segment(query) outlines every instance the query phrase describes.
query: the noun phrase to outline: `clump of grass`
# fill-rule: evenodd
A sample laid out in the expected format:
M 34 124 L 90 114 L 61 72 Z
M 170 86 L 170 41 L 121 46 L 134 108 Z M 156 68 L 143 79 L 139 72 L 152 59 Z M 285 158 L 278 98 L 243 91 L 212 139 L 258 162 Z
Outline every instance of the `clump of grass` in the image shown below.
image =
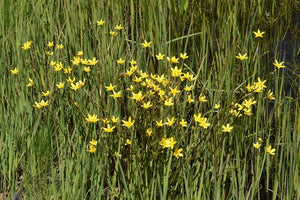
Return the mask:
M 1 5 L 1 23 L 7 29 L 2 29 L 1 48 L 3 55 L 0 61 L 5 68 L 1 68 L 1 112 L 0 157 L 0 192 L 12 196 L 15 190 L 19 190 L 25 198 L 82 199 L 155 199 L 225 199 L 229 198 L 240 199 L 299 198 L 298 170 L 299 158 L 299 96 L 298 81 L 293 81 L 292 90 L 285 90 L 287 82 L 298 77 L 296 72 L 280 53 L 279 44 L 285 33 L 281 20 L 287 20 L 290 9 L 300 10 L 296 2 L 286 0 L 280 3 L 266 1 L 254 2 L 208 1 L 204 2 L 190 1 L 180 1 L 178 5 L 171 1 L 126 1 L 116 4 L 109 1 L 88 3 L 80 2 L 15 2 L 10 4 L 5 0 Z M 9 18 L 7 11 L 20 10 Z

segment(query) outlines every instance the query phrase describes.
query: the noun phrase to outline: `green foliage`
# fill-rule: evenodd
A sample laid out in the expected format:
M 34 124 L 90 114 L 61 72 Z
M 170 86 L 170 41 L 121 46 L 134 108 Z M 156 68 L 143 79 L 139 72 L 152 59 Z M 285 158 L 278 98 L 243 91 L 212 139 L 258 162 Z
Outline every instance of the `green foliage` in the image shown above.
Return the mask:
M 299 2 L 291 0 L 275 1 L 234 1 L 228 0 L 190 1 L 186 0 L 170 1 L 157 0 L 119 1 L 52 1 L 15 1 L 5 0 L 0 3 L 0 47 L 1 51 L 0 66 L 0 196 L 12 197 L 16 190 L 27 199 L 234 199 L 300 199 L 299 167 L 300 163 L 299 60 L 299 16 L 293 16 L 300 12 Z M 258 29 L 265 32 L 262 38 L 254 36 Z M 283 68 L 274 65 L 277 61 L 287 67 Z M 111 91 L 106 88 L 111 84 L 117 86 Z M 116 62 L 121 58 L 126 61 L 123 65 Z M 244 60 L 237 58 L 239 54 L 247 56 Z M 156 56 L 160 53 L 165 56 L 161 60 Z M 131 60 L 136 60 L 138 65 L 130 64 Z M 147 103 L 152 105 L 148 108 L 142 107 Z M 60 82 L 64 84 L 62 88 L 57 87 Z M 119 24 L 124 28 L 117 31 Z M 191 92 L 184 89 L 191 86 Z M 56 47 L 63 44 L 62 50 Z M 150 47 L 143 48 L 148 42 Z M 77 55 L 80 50 L 84 55 Z M 162 126 L 157 125 L 161 120 Z

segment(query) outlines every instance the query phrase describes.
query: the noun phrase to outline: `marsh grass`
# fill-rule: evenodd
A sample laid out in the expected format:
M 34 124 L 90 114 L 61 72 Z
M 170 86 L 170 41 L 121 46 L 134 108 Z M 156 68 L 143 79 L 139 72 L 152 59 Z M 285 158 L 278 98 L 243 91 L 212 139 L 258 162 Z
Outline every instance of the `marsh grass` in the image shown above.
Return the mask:
M 16 190 L 28 199 L 300 199 L 299 167 L 300 163 L 299 60 L 299 20 L 292 14 L 300 12 L 299 2 L 291 0 L 275 1 L 271 0 L 251 1 L 212 0 L 204 1 L 164 1 L 160 0 L 150 1 L 79 1 L 15 1 L 5 0 L 0 3 L 0 47 L 1 51 L 0 68 L 1 79 L 0 90 L 0 193 L 11 197 Z M 130 67 L 128 62 L 132 59 L 137 60 L 139 69 L 148 74 L 165 74 L 171 77 L 170 68 L 175 66 L 166 61 L 160 62 L 155 57 L 159 52 L 171 57 L 186 52 L 189 57 L 176 65 L 197 78 L 191 84 L 195 87 L 191 92 L 195 99 L 195 104 L 187 104 L 188 93 L 182 91 L 182 83 L 177 79 L 171 79 L 172 87 L 179 86 L 181 92 L 171 108 L 165 109 L 159 99 L 151 99 L 156 109 L 139 111 L 126 88 L 135 82 L 123 75 Z M 69 77 L 62 72 L 54 72 L 50 61 L 62 61 L 65 67 L 70 66 L 74 69 L 70 77 L 76 77 L 76 81 L 86 79 L 85 86 L 73 92 L 67 85 L 60 91 L 55 84 Z M 119 123 L 113 133 L 104 133 L 102 127 L 106 127 L 102 120 L 116 115 L 120 121 L 132 116 L 136 121 L 133 128 L 128 129 Z M 234 105 L 252 97 L 257 101 L 250 116 L 234 117 L 229 112 Z M 95 58 L 99 61 L 88 74 L 72 64 L 73 58 L 81 49 L 84 53 L 83 58 Z M 176 138 L 176 148 L 183 148 L 183 157 L 173 157 L 174 149 L 167 148 L 163 149 L 159 143 L 165 135 Z M 245 86 L 252 85 L 259 78 L 266 81 L 267 88 L 261 93 L 248 93 Z M 157 128 L 153 120 L 164 119 L 175 115 L 177 126 Z M 43 98 L 40 93 L 50 90 L 49 105 L 41 109 L 36 109 L 32 105 Z M 200 128 L 194 120 L 194 114 L 202 113 L 212 125 L 207 129 Z M 116 91 L 122 91 L 122 98 L 115 101 L 105 89 L 111 83 L 117 85 Z M 93 138 L 98 141 L 96 153 L 87 152 L 87 146 Z M 89 124 L 85 120 L 88 114 L 97 114 L 101 121 Z M 289 38 L 290 60 L 282 48 L 287 34 Z M 273 64 L 275 59 L 286 62 L 287 68 L 278 70 Z M 46 46 L 49 41 L 65 45 L 61 51 Z M 120 24 L 125 28 L 112 38 L 108 33 Z M 228 123 L 234 127 L 231 133 L 222 133 L 222 126 Z M 259 29 L 266 32 L 263 38 L 254 38 L 253 32 Z M 32 47 L 28 50 L 20 49 L 26 41 L 32 41 Z M 276 150 L 275 156 L 269 155 L 265 149 L 270 145 Z M 259 137 L 264 140 L 259 150 L 253 147 Z M 275 94 L 275 101 L 269 100 L 266 96 L 269 89 Z M 248 55 L 248 60 L 240 61 L 236 57 L 239 53 Z M 151 48 L 142 48 L 141 44 L 144 40 L 151 41 Z M 196 102 L 201 92 L 207 99 L 206 103 Z M 150 138 L 145 135 L 146 127 L 154 129 Z M 187 119 L 187 128 L 179 126 L 180 119 Z M 32 87 L 25 87 L 31 77 L 36 84 Z M 16 75 L 12 75 L 10 70 L 16 67 L 21 71 Z M 126 59 L 125 65 L 117 65 L 118 58 Z M 56 52 L 51 56 L 46 56 L 44 50 Z M 219 110 L 212 109 L 216 103 L 222 103 Z M 102 27 L 97 25 L 99 19 L 106 20 Z M 127 138 L 131 140 L 132 145 L 124 145 Z M 140 85 L 136 84 L 138 88 L 144 91 Z

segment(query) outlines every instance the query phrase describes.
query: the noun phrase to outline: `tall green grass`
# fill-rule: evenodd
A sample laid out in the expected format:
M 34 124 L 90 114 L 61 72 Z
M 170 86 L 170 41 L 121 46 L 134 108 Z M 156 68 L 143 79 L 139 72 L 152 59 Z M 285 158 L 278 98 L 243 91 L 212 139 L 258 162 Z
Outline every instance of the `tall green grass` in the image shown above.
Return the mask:
M 291 0 L 275 1 L 271 0 L 249 1 L 213 0 L 205 1 L 171 0 L 107 1 L 46 1 L 36 0 L 28 2 L 23 0 L 15 1 L 5 0 L 0 3 L 0 50 L 0 82 L 0 193 L 10 198 L 17 190 L 27 199 L 300 199 L 299 166 L 300 162 L 299 61 L 299 19 L 293 15 L 300 12 L 299 2 Z M 169 110 L 157 103 L 156 109 L 139 111 L 126 88 L 133 84 L 132 80 L 123 74 L 129 69 L 128 60 L 137 60 L 139 69 L 149 74 L 167 74 L 171 79 L 170 68 L 175 66 L 168 63 L 159 61 L 155 57 L 159 52 L 170 57 L 186 52 L 189 58 L 176 65 L 197 78 L 193 83 L 194 89 L 190 92 L 195 98 L 195 104 L 186 103 L 187 95 L 183 91 Z M 73 92 L 67 84 L 63 90 L 59 90 L 55 84 L 69 76 L 62 72 L 55 72 L 49 63 L 53 60 L 62 62 L 66 68 L 69 64 L 73 69 L 71 76 L 77 80 L 86 78 L 85 86 Z M 257 102 L 253 107 L 253 116 L 235 117 L 228 113 L 235 103 L 239 103 L 254 96 Z M 88 75 L 70 62 L 80 49 L 84 52 L 83 58 L 96 57 L 99 61 Z M 126 121 L 130 115 L 137 121 L 130 129 L 117 124 L 113 133 L 103 133 L 103 119 L 114 116 Z M 252 84 L 259 79 L 266 80 L 267 88 L 261 93 L 247 93 L 246 84 Z M 157 128 L 152 120 L 163 119 L 171 116 L 176 116 L 176 126 Z M 49 106 L 39 110 L 33 107 L 34 102 L 42 100 L 41 93 L 50 89 Z M 159 143 L 164 135 L 175 138 L 177 142 L 175 149 L 163 149 Z M 111 83 L 117 85 L 117 91 L 122 91 L 123 97 L 116 102 L 104 88 Z M 194 114 L 204 114 L 212 125 L 207 129 L 200 128 L 194 120 Z M 63 50 L 58 50 L 50 57 L 45 55 L 46 45 L 50 41 L 64 45 Z M 86 152 L 87 146 L 92 139 L 98 140 L 96 153 Z M 86 123 L 86 114 L 97 114 L 101 121 L 94 123 Z M 274 60 L 285 61 L 287 68 L 278 70 L 273 66 Z M 120 24 L 125 28 L 112 38 L 108 33 Z M 222 126 L 228 123 L 235 127 L 231 133 L 222 133 Z M 176 158 L 172 154 L 176 148 L 183 148 L 183 157 Z M 259 29 L 266 32 L 263 38 L 254 38 L 253 32 Z M 274 156 L 268 154 L 265 148 L 270 145 L 277 150 Z M 20 49 L 26 41 L 32 41 L 32 48 L 28 50 Z M 266 99 L 268 89 L 275 93 L 275 101 Z M 141 44 L 144 40 L 151 41 L 152 48 L 142 48 Z M 260 149 L 253 148 L 259 137 L 264 140 Z M 154 129 L 152 137 L 145 136 L 145 127 Z M 248 55 L 248 60 L 240 61 L 236 57 L 239 53 Z M 196 102 L 201 93 L 209 100 L 205 103 Z M 188 121 L 187 129 L 180 127 L 179 122 L 182 118 Z M 172 87 L 177 86 L 182 90 L 179 79 L 172 79 Z M 116 60 L 120 58 L 126 59 L 126 65 L 118 65 Z M 25 87 L 31 77 L 36 84 L 32 87 Z M 21 69 L 17 75 L 12 75 L 10 70 L 16 68 Z M 105 20 L 104 26 L 96 26 L 99 19 Z M 213 105 L 221 103 L 220 110 L 214 110 Z M 124 146 L 126 139 L 130 139 L 133 144 Z M 286 44 L 290 52 L 285 52 Z M 119 152 L 121 157 L 115 155 Z

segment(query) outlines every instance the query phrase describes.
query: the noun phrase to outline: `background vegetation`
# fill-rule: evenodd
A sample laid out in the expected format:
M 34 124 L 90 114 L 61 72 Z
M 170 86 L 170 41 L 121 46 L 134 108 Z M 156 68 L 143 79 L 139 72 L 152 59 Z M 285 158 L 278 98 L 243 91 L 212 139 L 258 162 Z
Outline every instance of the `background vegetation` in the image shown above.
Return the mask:
M 300 3 L 296 0 L 213 0 L 199 1 L 177 0 L 80 1 L 50 0 L 15 1 L 3 0 L 0 4 L 0 82 L 0 192 L 3 197 L 12 197 L 15 191 L 20 191 L 24 199 L 300 199 L 300 120 L 299 105 Z M 153 109 L 143 110 L 130 98 L 131 94 L 125 89 L 135 82 L 123 75 L 129 68 L 131 59 L 137 60 L 139 69 L 148 74 L 168 75 L 173 87 L 178 86 L 181 92 L 173 106 L 166 108 L 158 99 L 152 99 Z M 176 66 L 166 61 L 166 57 L 178 56 L 186 52 L 189 57 L 176 64 L 185 73 L 189 72 L 196 78 L 191 93 L 195 99 L 194 105 L 186 103 L 188 93 L 183 91 L 184 84 L 171 76 L 170 69 Z M 76 81 L 85 79 L 85 85 L 74 92 L 65 80 L 70 75 L 54 71 L 49 61 L 63 62 L 64 68 L 73 67 L 70 77 L 76 77 Z M 255 98 L 251 116 L 243 115 L 239 118 L 229 113 L 235 104 L 250 98 Z M 83 51 L 83 57 L 89 59 L 95 58 L 99 61 L 88 74 L 72 63 L 78 51 Z M 265 80 L 266 87 L 262 93 L 249 93 L 246 88 L 247 84 L 253 85 L 258 79 Z M 113 133 L 105 133 L 103 127 L 107 126 L 102 120 L 106 118 L 110 120 L 113 115 L 120 118 Z M 198 126 L 194 119 L 194 114 L 202 113 L 211 124 L 207 129 Z M 154 120 L 163 119 L 173 116 L 177 119 L 173 126 L 157 127 Z M 105 88 L 111 83 L 117 86 L 117 91 L 122 91 L 122 98 L 114 100 Z M 174 149 L 163 148 L 160 142 L 164 136 L 176 138 Z M 49 105 L 40 110 L 31 105 L 43 99 L 49 100 Z M 123 126 L 121 120 L 127 120 L 130 115 L 136 122 L 130 129 Z M 101 120 L 95 123 L 88 123 L 85 119 L 88 114 L 96 114 Z M 92 139 L 97 139 L 96 152 L 92 153 L 86 151 Z M 62 50 L 46 47 L 49 41 L 65 46 Z M 121 25 L 125 28 L 119 31 L 117 36 L 113 37 L 108 33 L 114 30 L 116 25 Z M 275 60 L 284 61 L 285 69 L 277 69 L 273 64 Z M 234 128 L 230 133 L 222 132 L 222 126 L 228 123 Z M 255 38 L 252 31 L 265 31 L 264 38 Z M 174 150 L 183 148 L 183 157 L 173 157 Z M 64 89 L 60 91 L 55 85 L 60 81 L 66 82 Z M 151 41 L 151 48 L 143 48 L 141 44 L 144 40 Z M 265 150 L 270 144 L 275 150 L 275 155 L 271 155 Z M 260 148 L 256 149 L 253 145 L 260 137 L 263 141 Z M 28 41 L 32 41 L 32 46 L 27 50 L 20 48 Z M 241 61 L 235 56 L 247 53 L 248 59 Z M 163 62 L 156 59 L 158 52 L 166 55 Z M 208 102 L 198 102 L 199 94 L 205 95 Z M 269 90 L 274 93 L 275 99 L 271 100 L 266 97 Z M 154 128 L 151 136 L 145 135 L 146 128 Z M 181 127 L 179 123 L 181 119 L 187 120 L 187 127 Z M 35 86 L 27 87 L 29 78 L 33 79 Z M 116 61 L 121 58 L 127 61 L 120 66 Z M 49 97 L 42 97 L 42 92 L 50 91 Z M 101 27 L 96 23 L 101 19 L 106 21 Z M 44 51 L 54 51 L 53 56 L 47 56 Z M 16 75 L 10 72 L 15 68 L 20 70 Z M 213 108 L 218 102 L 222 106 L 217 110 Z M 131 140 L 131 145 L 124 145 L 127 139 Z M 143 88 L 137 83 L 134 88 Z

